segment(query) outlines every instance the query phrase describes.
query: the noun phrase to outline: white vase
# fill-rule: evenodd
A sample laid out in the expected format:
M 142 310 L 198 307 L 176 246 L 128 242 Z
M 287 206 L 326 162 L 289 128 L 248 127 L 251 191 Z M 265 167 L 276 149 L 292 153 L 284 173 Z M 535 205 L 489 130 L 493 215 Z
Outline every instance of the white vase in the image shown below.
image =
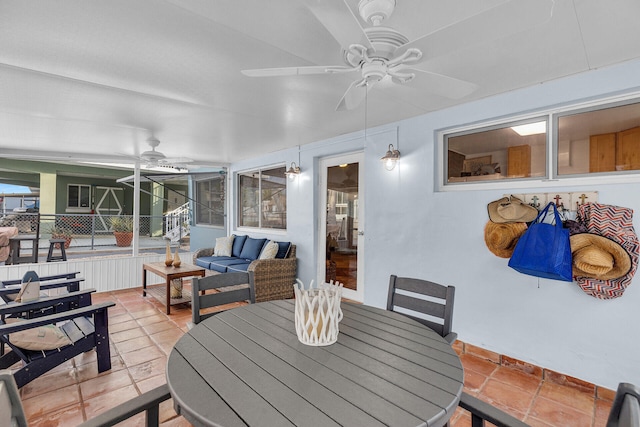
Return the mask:
M 298 340 L 304 344 L 314 346 L 324 346 L 332 344 L 337 341 L 339 330 L 338 326 L 343 316 L 340 306 L 343 285 L 339 283 L 325 283 L 313 289 L 313 280 L 307 290 L 302 283 L 299 278 L 294 286 L 295 298 L 295 324 Z

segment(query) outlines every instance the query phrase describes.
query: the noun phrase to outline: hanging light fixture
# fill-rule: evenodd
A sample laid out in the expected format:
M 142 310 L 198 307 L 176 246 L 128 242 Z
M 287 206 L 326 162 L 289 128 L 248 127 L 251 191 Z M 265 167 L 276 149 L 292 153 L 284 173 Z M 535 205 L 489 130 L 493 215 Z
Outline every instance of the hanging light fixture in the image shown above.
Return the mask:
M 295 162 L 292 162 L 290 167 L 285 173 L 285 174 L 290 180 L 294 180 L 300 173 L 300 169 Z
M 381 161 L 384 162 L 385 168 L 390 171 L 394 169 L 396 165 L 400 158 L 400 152 L 394 148 L 393 144 L 389 144 L 388 150 L 385 155 L 381 159 Z

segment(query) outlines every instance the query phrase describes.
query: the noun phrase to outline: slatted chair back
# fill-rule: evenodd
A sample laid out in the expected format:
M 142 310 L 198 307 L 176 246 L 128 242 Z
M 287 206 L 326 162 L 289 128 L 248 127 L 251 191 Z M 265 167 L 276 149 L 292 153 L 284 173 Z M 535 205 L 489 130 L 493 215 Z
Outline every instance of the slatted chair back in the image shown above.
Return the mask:
M 634 385 L 629 383 L 620 383 L 617 390 L 609 415 L 607 422 L 606 427 L 636 427 L 640 426 L 640 387 Z
M 455 287 L 442 285 L 430 281 L 412 278 L 400 277 L 391 274 L 387 302 L 387 310 L 399 312 L 429 327 L 442 336 L 452 345 L 458 335 L 452 331 L 452 323 Z
M 2 370 L 0 373 L 0 425 L 5 426 L 27 427 L 28 426 L 26 418 L 16 383 L 13 376 L 9 370 Z
M 202 278 L 194 277 L 192 283 L 192 321 L 194 325 L 215 314 L 215 311 L 209 311 L 202 314 L 201 310 L 208 309 L 235 302 L 247 301 L 251 303 L 255 303 L 255 286 L 252 272 L 234 272 L 209 276 Z
M 40 289 L 43 294 L 46 293 L 50 295 L 77 291 L 80 289 L 80 282 L 84 282 L 84 278 L 76 277 L 80 272 L 70 272 L 66 273 L 39 277 Z M 0 298 L 6 302 L 10 302 L 14 300 L 20 289 L 20 285 L 25 280 L 24 277 L 22 279 L 16 279 L 0 281 Z M 25 277 L 32 273 L 37 277 L 36 272 L 28 271 L 25 275 Z

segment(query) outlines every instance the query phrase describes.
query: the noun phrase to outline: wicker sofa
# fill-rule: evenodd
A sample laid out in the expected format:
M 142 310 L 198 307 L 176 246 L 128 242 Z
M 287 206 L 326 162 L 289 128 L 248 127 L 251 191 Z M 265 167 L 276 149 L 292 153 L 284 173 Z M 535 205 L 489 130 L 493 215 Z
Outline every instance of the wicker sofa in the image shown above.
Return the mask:
M 293 285 L 296 281 L 297 275 L 297 269 L 296 246 L 288 242 L 278 242 L 280 249 L 276 258 L 268 259 L 259 259 L 260 252 L 269 241 L 268 239 L 254 239 L 248 236 L 234 236 L 234 242 L 231 256 L 217 256 L 214 248 L 204 248 L 196 250 L 193 257 L 193 263 L 207 269 L 207 274 L 223 274 L 227 272 L 249 271 L 254 273 L 254 279 L 256 298 L 256 302 L 283 299 L 289 299 L 294 297 Z M 243 245 L 250 243 L 259 250 L 248 256 L 246 251 L 242 251 Z M 261 246 L 259 240 L 265 240 Z

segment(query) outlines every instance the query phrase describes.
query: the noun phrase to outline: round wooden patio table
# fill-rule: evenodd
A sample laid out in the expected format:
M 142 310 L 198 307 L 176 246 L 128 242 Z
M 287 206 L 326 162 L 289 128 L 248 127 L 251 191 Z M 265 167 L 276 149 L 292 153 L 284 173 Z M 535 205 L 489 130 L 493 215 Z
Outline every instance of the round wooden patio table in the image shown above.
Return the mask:
M 169 357 L 167 368 L 167 381 L 177 411 L 195 426 L 384 426 L 444 426 L 458 405 L 463 385 L 463 370 L 459 357 L 443 338 L 425 326 L 397 313 L 362 305 L 342 303 L 344 317 L 339 326 L 340 331 L 337 343 L 323 347 L 306 346 L 298 341 L 294 324 L 294 300 L 266 302 L 233 309 L 209 318 L 194 327 L 177 342 Z

